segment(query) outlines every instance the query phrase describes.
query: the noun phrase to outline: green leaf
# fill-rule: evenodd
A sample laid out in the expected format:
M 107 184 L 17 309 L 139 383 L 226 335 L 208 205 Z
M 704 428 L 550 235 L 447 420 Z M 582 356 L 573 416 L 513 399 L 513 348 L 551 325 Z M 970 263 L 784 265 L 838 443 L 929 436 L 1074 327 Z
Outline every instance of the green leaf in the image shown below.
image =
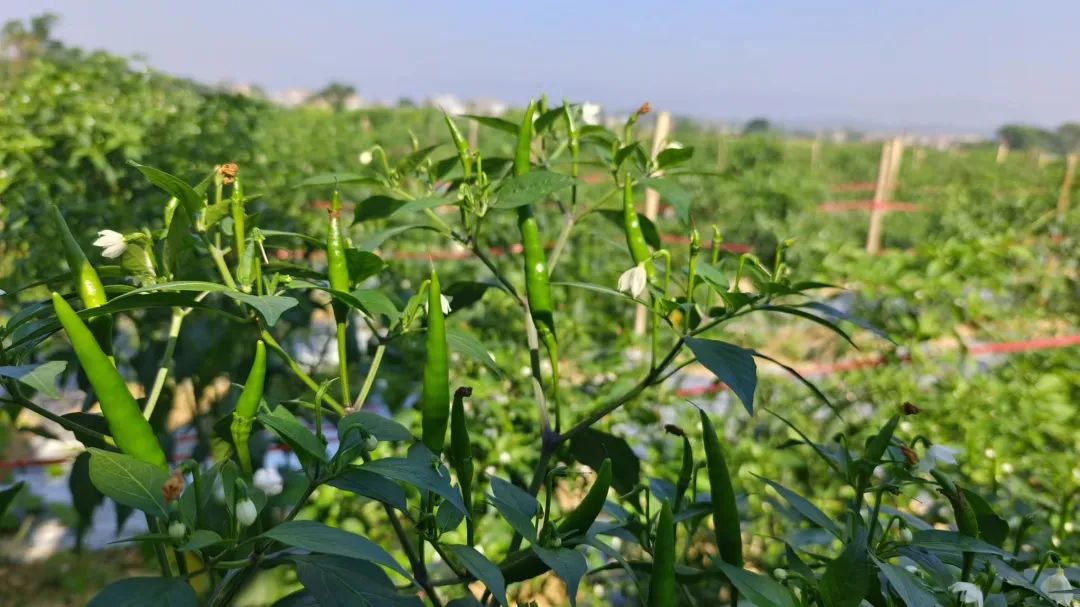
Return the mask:
M 915 532 L 911 546 L 924 548 L 936 552 L 953 553 L 972 552 L 993 555 L 1004 558 L 1014 558 L 1011 554 L 999 548 L 972 537 L 960 534 L 959 532 L 932 529 Z
M 167 230 L 162 258 L 164 268 L 169 277 L 174 277 L 180 274 L 184 266 L 187 255 L 193 248 L 189 236 L 191 221 L 187 212 L 177 212 L 173 214 Z
M 7 512 L 16 497 L 25 485 L 25 481 L 20 481 L 0 491 L 0 518 L 2 518 Z
M 437 231 L 435 227 L 425 224 L 411 224 L 407 225 L 397 226 L 378 232 L 365 235 L 362 241 L 357 245 L 359 249 L 369 250 L 373 250 L 378 248 L 386 241 L 407 231 L 418 229 Z
M 327 462 L 326 448 L 319 438 L 302 424 L 297 419 L 291 412 L 282 405 L 279 405 L 269 412 L 260 412 L 256 419 L 290 446 L 293 450 L 307 455 L 322 462 Z
M 390 568 L 411 580 L 411 575 L 381 547 L 367 538 L 314 521 L 304 520 L 285 521 L 261 535 L 287 545 L 315 553 L 336 555 L 370 562 Z
M 462 116 L 474 120 L 484 126 L 505 132 L 514 135 L 518 133 L 519 125 L 505 119 L 489 116 L 474 115 L 470 114 L 466 114 Z
M 679 148 L 673 147 L 669 147 L 659 152 L 656 158 L 657 168 L 664 169 L 690 160 L 694 154 L 694 147 L 685 147 Z
M 311 186 L 325 186 L 329 185 L 334 186 L 348 184 L 380 185 L 381 183 L 376 179 L 372 177 L 355 173 L 327 173 L 310 177 L 292 186 L 294 189 Z
M 779 493 L 789 505 L 808 521 L 839 538 L 839 531 L 831 519 L 808 500 L 778 483 L 769 479 L 755 475 Z
M 640 180 L 641 185 L 654 190 L 659 193 L 662 200 L 674 207 L 679 218 L 684 222 L 689 222 L 692 202 L 689 192 L 682 185 L 670 178 L 647 178 Z
M 483 555 L 471 547 L 463 545 L 445 544 L 445 548 L 464 565 L 467 571 L 484 584 L 499 603 L 505 607 L 509 605 L 506 596 L 506 586 L 504 578 L 500 569 Z
M 443 144 L 439 143 L 412 152 L 400 161 L 396 167 L 396 170 L 399 175 L 404 176 L 419 167 L 428 156 L 436 149 Z
M 197 607 L 199 603 L 195 591 L 184 577 L 132 577 L 111 583 L 89 601 L 86 607 L 143 607 L 150 605 L 161 607 Z
M 381 291 L 375 289 L 361 288 L 357 288 L 349 293 L 359 304 L 361 310 L 365 311 L 370 316 L 374 317 L 380 314 L 385 316 L 390 320 L 391 324 L 395 323 L 399 317 L 399 311 L 393 302 Z
M 265 320 L 269 326 L 273 326 L 284 312 L 296 306 L 299 302 L 292 297 L 278 296 L 258 296 L 249 294 L 215 283 L 203 281 L 174 281 L 134 289 L 110 301 L 109 305 L 121 301 L 129 301 L 141 294 L 166 291 L 205 292 L 220 293 L 249 306 L 256 310 Z M 133 301 L 142 301 L 140 298 Z
M 873 569 L 866 543 L 866 530 L 860 525 L 839 556 L 828 564 L 820 580 L 820 590 L 826 607 L 858 607 L 866 596 Z
M 406 596 L 400 593 L 385 572 L 367 561 L 339 556 L 311 555 L 289 557 L 295 564 L 300 582 L 318 605 L 325 607 L 351 606 L 364 607 L 423 607 L 423 603 L 415 596 Z
M 598 470 L 605 458 L 611 458 L 613 471 L 612 484 L 619 494 L 628 494 L 639 484 L 641 475 L 640 461 L 625 439 L 591 428 L 587 428 L 571 438 L 570 451 L 575 459 L 587 465 L 594 470 Z
M 992 545 L 1001 548 L 1009 535 L 1009 527 L 1007 521 L 997 514 L 987 500 L 981 495 L 966 488 L 962 488 L 963 495 L 974 511 L 976 515 L 980 535 Z
M 889 585 L 905 606 L 910 607 L 935 607 L 938 603 L 935 597 L 928 590 L 919 579 L 901 567 L 878 561 L 877 566 L 888 581 Z
M 493 206 L 501 209 L 505 209 L 534 204 L 560 190 L 568 187 L 576 181 L 573 177 L 548 171 L 538 170 L 518 176 L 513 176 L 506 179 L 498 191 L 496 201 Z
M 386 269 L 388 266 L 379 256 L 369 251 L 363 251 L 351 248 L 347 248 L 345 252 L 350 281 L 354 284 L 358 284 Z
M 472 336 L 459 330 L 449 327 L 446 331 L 447 346 L 453 351 L 457 352 L 483 364 L 497 376 L 501 378 L 505 376 L 504 375 L 492 356 L 484 346 Z
M 781 305 L 766 304 L 759 307 L 762 310 L 775 312 L 792 315 L 815 323 L 827 328 L 840 336 L 850 344 L 856 348 L 858 347 L 849 335 L 836 324 L 818 315 L 807 312 L 797 307 Z
M 627 294 L 614 289 L 591 283 L 587 283 L 571 281 L 557 281 L 550 283 L 554 286 L 560 286 L 588 290 L 630 301 L 639 301 Z
M 359 428 L 372 435 L 379 441 L 408 441 L 414 438 L 406 427 L 395 421 L 384 416 L 367 411 L 358 411 L 347 415 L 338 422 L 338 432 L 340 437 L 344 437 L 355 428 Z
M 59 398 L 60 394 L 57 385 L 57 378 L 65 369 L 68 363 L 61 361 L 50 361 L 41 364 L 17 366 L 0 366 L 0 376 L 14 379 L 51 398 Z
M 488 501 L 493 505 L 516 532 L 531 542 L 535 542 L 537 537 L 537 531 L 533 521 L 539 509 L 539 505 L 533 496 L 513 484 L 493 475 L 490 479 L 492 494 L 488 496 Z
M 451 299 L 451 314 L 458 312 L 480 301 L 489 289 L 500 289 L 498 285 L 488 282 L 464 281 L 459 281 L 442 290 L 442 294 Z
M 154 185 L 179 201 L 191 219 L 195 218 L 203 209 L 206 205 L 205 198 L 183 180 L 159 169 L 129 160 L 129 164 L 137 169 Z
M 364 470 L 354 468 L 346 471 L 342 474 L 331 479 L 328 484 L 339 489 L 382 502 L 403 512 L 408 512 L 406 493 L 397 483 L 379 474 Z
M 181 551 L 193 551 L 202 549 L 219 543 L 223 541 L 220 535 L 214 531 L 202 529 L 197 529 L 192 532 L 185 543 L 177 548 Z
M 385 195 L 373 195 L 355 205 L 353 225 L 367 221 L 379 220 L 387 218 L 394 214 L 404 205 L 405 201 Z
M 753 355 L 753 351 L 718 340 L 687 338 L 686 343 L 699 362 L 718 378 L 730 387 L 743 403 L 749 413 L 753 414 L 753 401 L 757 383 L 756 366 Z
M 749 600 L 751 604 L 757 607 L 796 607 L 797 603 L 789 590 L 779 583 L 769 577 L 753 573 L 719 560 L 715 560 L 714 564 L 719 567 L 728 579 L 737 589 L 741 595 Z
M 456 205 L 456 201 L 450 198 L 449 197 L 424 197 L 411 200 L 405 202 L 394 211 L 391 216 L 429 209 L 447 205 Z M 458 157 L 454 155 L 451 159 L 454 163 L 458 163 Z
M 169 474 L 166 470 L 124 454 L 95 449 L 89 449 L 91 456 L 89 467 L 91 481 L 96 488 L 115 502 L 135 508 L 160 519 L 168 519 L 168 514 L 161 488 L 169 478 Z
M 799 373 L 796 369 L 779 361 L 779 360 L 755 350 L 753 356 L 767 360 L 779 366 L 813 392 L 815 396 L 834 412 L 838 418 L 842 419 L 836 408 L 824 393 L 812 382 Z
M 92 524 L 93 511 L 104 501 L 104 496 L 93 484 L 90 478 L 89 467 L 90 453 L 85 451 L 78 455 L 72 465 L 68 480 L 68 484 L 72 497 L 72 504 L 79 518 L 76 533 L 83 534 Z M 5 506 L 4 499 L 0 496 L 0 519 L 4 514 Z
M 415 443 L 410 447 L 406 458 L 384 458 L 365 463 L 359 469 L 379 474 L 387 478 L 414 486 L 419 489 L 433 492 L 447 500 L 464 513 L 466 511 L 460 491 L 450 484 L 450 473 L 422 443 Z
M 533 544 L 532 549 L 540 558 L 566 584 L 566 594 L 571 606 L 576 606 L 576 597 L 580 581 L 588 570 L 588 565 L 584 556 L 580 551 L 568 548 L 549 549 Z

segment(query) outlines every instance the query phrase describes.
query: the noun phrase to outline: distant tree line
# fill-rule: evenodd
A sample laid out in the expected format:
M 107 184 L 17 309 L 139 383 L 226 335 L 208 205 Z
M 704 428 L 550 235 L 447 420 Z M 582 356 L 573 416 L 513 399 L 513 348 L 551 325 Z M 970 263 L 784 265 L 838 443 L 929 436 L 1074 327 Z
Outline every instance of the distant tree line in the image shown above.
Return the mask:
M 1012 150 L 1026 150 L 1037 149 L 1055 153 L 1068 153 L 1080 151 L 1080 123 L 1065 123 L 1053 130 L 1045 129 L 1028 125 L 1010 124 L 1002 126 L 997 132 L 998 138 Z

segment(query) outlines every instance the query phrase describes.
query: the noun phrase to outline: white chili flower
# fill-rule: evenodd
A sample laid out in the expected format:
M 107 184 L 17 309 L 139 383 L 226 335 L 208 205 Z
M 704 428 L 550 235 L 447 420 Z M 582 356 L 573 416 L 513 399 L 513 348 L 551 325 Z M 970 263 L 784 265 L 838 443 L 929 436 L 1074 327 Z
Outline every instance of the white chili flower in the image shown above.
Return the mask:
M 256 520 L 258 513 L 255 505 L 251 499 L 245 499 L 237 503 L 236 510 L 236 518 L 239 524 L 244 527 L 250 526 Z
M 178 520 L 171 522 L 168 528 L 168 533 L 171 538 L 176 541 L 180 541 L 185 537 L 187 530 L 185 524 Z
M 1054 574 L 1043 580 L 1040 586 L 1040 590 L 1051 598 L 1059 605 L 1067 607 L 1071 604 L 1074 596 L 1073 589 L 1070 582 L 1064 573 L 1063 569 L 1059 566 Z
M 640 297 L 645 291 L 647 283 L 647 273 L 643 262 L 624 272 L 618 279 L 618 290 L 630 294 L 636 298 Z
M 582 121 L 587 125 L 596 125 L 600 123 L 601 105 L 594 103 L 586 102 L 581 105 L 582 117 Z
M 935 468 L 937 464 L 941 464 L 956 465 L 955 455 L 960 451 L 947 446 L 935 444 L 931 445 L 915 467 L 915 472 L 924 474 L 928 473 Z
M 256 470 L 253 476 L 253 482 L 255 486 L 261 490 L 268 496 L 276 495 L 281 493 L 283 489 L 283 479 L 278 470 L 274 468 L 261 468 Z
M 445 295 L 440 294 L 440 306 L 442 311 L 444 315 L 448 315 L 451 311 L 451 303 L 453 298 Z M 424 303 L 424 308 L 426 312 L 429 310 L 426 299 Z
M 372 151 L 366 150 L 359 154 L 358 160 L 362 165 L 366 165 L 370 164 L 373 159 Z
M 667 143 L 666 149 L 683 149 L 684 145 L 680 142 L 674 140 Z
M 121 256 L 127 248 L 124 235 L 118 232 L 106 229 L 98 232 L 98 239 L 93 242 L 93 245 L 103 249 L 102 254 L 104 257 L 112 259 Z
M 967 582 L 956 582 L 949 587 L 949 592 L 956 595 L 961 605 L 974 605 L 977 607 L 983 607 L 983 594 L 981 590 L 977 585 Z

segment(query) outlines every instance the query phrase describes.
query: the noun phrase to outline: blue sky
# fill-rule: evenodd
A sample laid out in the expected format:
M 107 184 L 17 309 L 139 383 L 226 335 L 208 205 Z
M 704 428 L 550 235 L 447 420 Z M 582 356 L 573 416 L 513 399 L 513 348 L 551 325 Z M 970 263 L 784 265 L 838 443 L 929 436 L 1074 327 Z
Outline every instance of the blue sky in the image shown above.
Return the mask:
M 1080 2 L 1063 0 L 1038 2 L 874 2 L 830 0 L 755 2 L 688 1 L 680 2 L 493 1 L 447 2 L 246 1 L 23 0 L 0 4 L 0 19 L 24 18 L 48 9 L 62 15 L 58 36 L 71 44 L 125 54 L 142 54 L 158 69 L 208 82 L 254 82 L 272 91 L 295 87 L 316 88 L 334 78 L 354 85 L 365 98 L 393 100 L 405 96 L 419 99 L 441 93 L 496 97 L 519 103 L 543 90 L 551 97 L 598 101 L 611 108 L 632 108 L 644 100 L 677 113 L 736 120 L 760 115 L 798 126 L 841 125 L 989 130 L 1008 120 L 1050 125 L 1080 118 L 1080 34 Z

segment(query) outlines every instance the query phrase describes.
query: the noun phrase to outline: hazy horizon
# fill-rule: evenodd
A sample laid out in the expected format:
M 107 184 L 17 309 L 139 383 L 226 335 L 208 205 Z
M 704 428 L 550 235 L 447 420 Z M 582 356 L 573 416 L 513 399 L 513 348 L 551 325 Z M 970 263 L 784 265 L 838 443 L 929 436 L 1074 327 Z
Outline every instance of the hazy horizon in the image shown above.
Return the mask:
M 125 0 L 32 0 L 0 8 L 0 19 L 24 19 L 48 10 L 62 17 L 54 35 L 70 45 L 144 57 L 154 69 L 212 84 L 223 82 L 255 84 L 271 92 L 295 88 L 315 90 L 333 80 L 353 85 L 365 100 L 422 99 L 445 93 L 465 98 L 493 97 L 517 104 L 542 91 L 554 98 L 595 101 L 613 109 L 628 109 L 647 99 L 657 108 L 710 120 L 744 120 L 759 116 L 800 128 L 841 127 L 987 133 L 1006 122 L 1051 126 L 1080 118 L 1073 100 L 1080 96 L 1080 80 L 1066 77 L 1080 53 L 1080 40 L 1067 25 L 1080 19 L 1080 4 L 1057 1 L 1021 6 L 921 2 L 864 4 L 850 1 L 820 2 L 811 7 L 792 2 L 715 4 L 695 1 L 668 6 L 634 0 L 617 6 L 557 2 L 534 4 L 480 2 L 469 12 L 452 4 L 424 1 L 402 6 L 340 2 L 213 3 L 201 0 L 178 4 L 138 3 Z

